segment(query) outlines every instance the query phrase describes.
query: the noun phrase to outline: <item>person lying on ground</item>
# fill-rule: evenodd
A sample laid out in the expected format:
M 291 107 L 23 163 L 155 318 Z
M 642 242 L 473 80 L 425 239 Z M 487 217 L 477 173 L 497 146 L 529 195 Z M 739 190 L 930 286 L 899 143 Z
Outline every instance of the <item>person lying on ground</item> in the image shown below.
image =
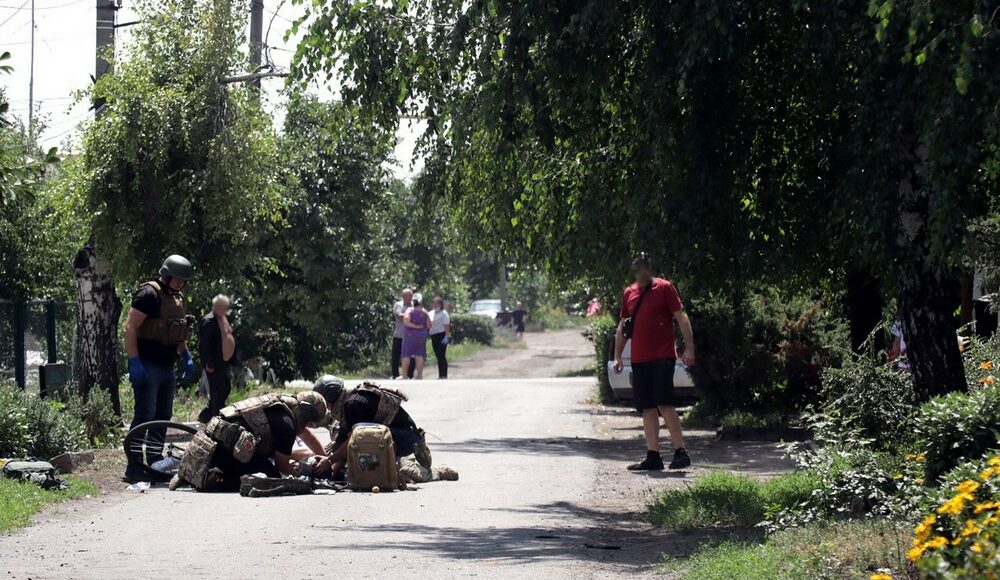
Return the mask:
M 368 381 L 353 389 L 347 389 L 340 378 L 326 374 L 315 382 L 314 391 L 322 395 L 326 402 L 331 417 L 340 422 L 336 432 L 331 434 L 333 441 L 325 448 L 334 474 L 343 468 L 347 458 L 347 442 L 355 426 L 361 423 L 377 423 L 388 427 L 393 438 L 397 459 L 413 454 L 421 465 L 430 469 L 432 458 L 426 443 L 424 431 L 418 428 L 412 418 L 400 404 L 408 398 L 396 390 L 384 388 Z
M 238 491 L 241 476 L 260 472 L 269 477 L 298 476 L 304 473 L 321 476 L 329 473 L 331 463 L 324 455 L 319 441 L 313 436 L 308 427 L 328 424 L 326 399 L 312 391 L 305 391 L 293 396 L 285 394 L 265 395 L 248 399 L 224 408 L 199 431 L 183 456 L 177 473 L 169 487 L 174 489 L 187 482 L 201 491 Z M 297 437 L 319 449 L 320 458 L 307 467 L 292 458 L 292 450 Z

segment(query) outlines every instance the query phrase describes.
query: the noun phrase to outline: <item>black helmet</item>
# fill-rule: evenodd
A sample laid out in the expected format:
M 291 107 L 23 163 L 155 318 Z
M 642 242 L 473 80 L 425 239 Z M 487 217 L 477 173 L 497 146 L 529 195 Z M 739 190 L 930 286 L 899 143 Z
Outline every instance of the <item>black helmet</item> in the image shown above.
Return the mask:
M 338 377 L 331 375 L 322 375 L 314 384 L 313 391 L 321 394 L 326 401 L 328 406 L 332 408 L 337 402 L 344 390 L 344 381 Z
M 185 281 L 190 281 L 193 277 L 193 268 L 189 260 L 179 255 L 174 254 L 167 257 L 163 262 L 159 270 L 159 276 L 174 278 Z

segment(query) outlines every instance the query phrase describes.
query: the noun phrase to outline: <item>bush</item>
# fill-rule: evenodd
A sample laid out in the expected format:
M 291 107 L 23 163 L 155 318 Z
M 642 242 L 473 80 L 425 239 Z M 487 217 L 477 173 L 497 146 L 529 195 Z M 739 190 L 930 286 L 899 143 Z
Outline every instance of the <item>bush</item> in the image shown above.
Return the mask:
M 654 524 L 666 527 L 685 529 L 714 525 L 750 527 L 762 522 L 767 513 L 796 505 L 808 500 L 819 484 L 817 476 L 804 472 L 782 475 L 762 483 L 752 478 L 714 470 L 699 478 L 690 487 L 679 489 L 669 489 L 663 492 L 650 508 L 650 519 Z
M 994 382 L 975 389 L 968 393 L 956 392 L 933 399 L 920 407 L 914 421 L 916 434 L 926 456 L 925 475 L 928 482 L 935 482 L 945 473 L 964 461 L 974 460 L 983 457 L 989 451 L 998 447 L 998 432 L 1000 428 L 1000 383 Z
M 39 457 L 48 459 L 65 452 L 80 450 L 87 444 L 85 427 L 80 419 L 57 403 L 53 404 L 11 386 L 0 385 L 0 457 Z
M 989 385 L 997 382 L 1000 371 L 997 367 L 1000 363 L 1000 333 L 987 340 L 973 338 L 963 351 L 963 358 L 965 365 L 966 377 L 970 388 L 976 388 L 981 385 Z
M 614 345 L 617 323 L 610 315 L 601 315 L 591 319 L 591 330 L 595 352 L 596 363 L 595 367 L 598 384 L 598 399 L 603 403 L 609 403 L 614 401 L 614 396 L 607 376 L 607 361 Z
M 451 338 L 456 344 L 468 340 L 486 345 L 492 345 L 494 337 L 494 326 L 492 321 L 485 317 L 481 316 L 465 314 L 454 314 L 450 317 L 451 325 Z
M 995 578 L 1000 559 L 1000 545 L 997 540 L 1000 535 L 1000 456 L 996 456 L 979 465 L 976 474 L 948 487 L 948 497 L 943 501 L 915 527 L 911 547 L 907 554 L 925 578 Z
M 569 314 L 566 309 L 560 306 L 541 306 L 529 312 L 527 324 L 527 330 L 531 331 L 562 330 L 581 326 L 585 322 L 582 317 Z
M 819 399 L 820 374 L 823 368 L 840 365 L 838 345 L 847 345 L 847 326 L 820 302 L 801 296 L 787 298 L 774 289 L 767 289 L 735 303 L 714 298 L 690 301 L 688 305 L 698 350 L 698 365 L 692 369 L 692 377 L 707 414 L 719 414 L 736 409 L 794 410 Z
M 832 423 L 837 424 L 841 432 L 855 432 L 864 438 L 872 440 L 879 449 L 897 448 L 913 440 L 912 418 L 915 407 L 916 397 L 910 375 L 892 368 L 873 358 L 863 357 L 851 361 L 842 368 L 832 368 L 824 371 L 822 377 L 823 411 Z
M 85 397 L 78 395 L 75 390 L 67 402 L 66 407 L 69 412 L 82 420 L 85 430 L 85 434 L 91 445 L 102 447 L 111 447 L 116 446 L 121 442 L 122 436 L 121 428 L 122 424 L 121 419 L 114 414 L 110 393 L 104 389 L 96 387 Z

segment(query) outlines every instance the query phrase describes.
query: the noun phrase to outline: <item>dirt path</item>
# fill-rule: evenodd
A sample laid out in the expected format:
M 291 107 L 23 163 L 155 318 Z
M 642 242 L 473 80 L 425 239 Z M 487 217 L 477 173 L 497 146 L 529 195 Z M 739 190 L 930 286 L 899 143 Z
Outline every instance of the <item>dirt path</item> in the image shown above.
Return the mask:
M 450 364 L 449 376 L 453 378 L 467 379 L 540 378 L 556 377 L 561 373 L 577 372 L 593 364 L 593 345 L 583 337 L 581 328 L 540 333 L 525 333 L 523 345 L 516 345 L 509 348 L 492 348 L 481 351 L 469 357 Z

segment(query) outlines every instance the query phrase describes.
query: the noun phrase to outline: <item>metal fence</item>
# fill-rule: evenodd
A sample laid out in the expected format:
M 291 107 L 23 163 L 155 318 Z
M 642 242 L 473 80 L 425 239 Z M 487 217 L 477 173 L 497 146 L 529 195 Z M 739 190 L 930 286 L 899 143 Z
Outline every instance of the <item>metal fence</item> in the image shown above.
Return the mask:
M 41 385 L 47 380 L 51 385 L 54 380 L 57 386 L 72 377 L 74 372 L 77 332 L 77 304 L 72 302 L 0 300 L 0 380 L 15 382 L 20 388 L 42 394 Z

